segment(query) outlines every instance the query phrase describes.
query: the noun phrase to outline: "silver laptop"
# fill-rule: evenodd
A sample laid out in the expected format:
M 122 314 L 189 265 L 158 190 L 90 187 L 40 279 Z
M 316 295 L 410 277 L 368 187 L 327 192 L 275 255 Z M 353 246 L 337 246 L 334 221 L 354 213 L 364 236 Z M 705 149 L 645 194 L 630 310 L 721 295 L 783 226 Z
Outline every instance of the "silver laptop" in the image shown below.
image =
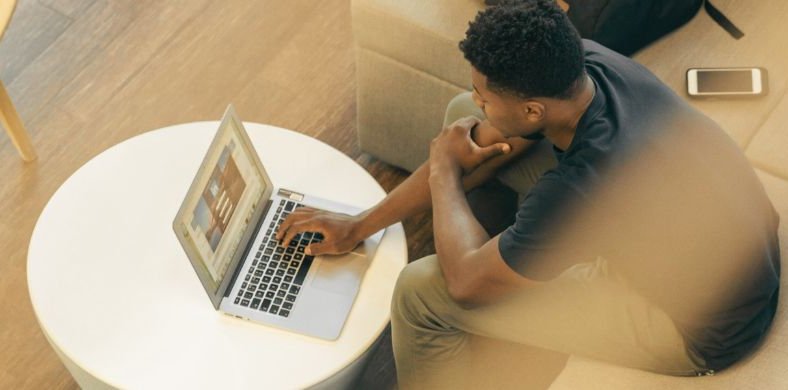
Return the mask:
M 268 176 L 241 122 L 230 104 L 226 111 L 217 133 L 192 183 L 173 223 L 174 230 L 192 265 L 216 309 L 230 315 L 307 335 L 330 340 L 338 338 L 357 294 L 363 276 L 373 257 L 383 233 L 379 232 L 365 241 L 349 254 L 337 256 L 310 256 L 305 253 L 305 246 L 323 239 L 318 232 L 306 232 L 285 243 L 278 242 L 275 237 L 278 226 L 284 218 L 299 207 L 305 206 L 353 215 L 359 213 L 361 209 L 275 186 Z M 284 163 L 291 164 L 299 158 L 294 150 L 293 160 Z

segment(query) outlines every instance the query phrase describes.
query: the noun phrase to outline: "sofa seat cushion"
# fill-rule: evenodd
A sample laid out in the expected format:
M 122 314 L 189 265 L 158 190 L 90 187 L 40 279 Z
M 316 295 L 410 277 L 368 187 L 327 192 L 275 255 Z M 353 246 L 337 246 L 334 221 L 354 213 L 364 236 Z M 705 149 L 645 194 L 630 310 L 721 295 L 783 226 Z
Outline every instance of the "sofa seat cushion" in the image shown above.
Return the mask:
M 386 56 L 411 67 L 463 88 L 470 89 L 470 69 L 458 47 L 458 43 L 464 36 L 469 21 L 473 19 L 478 11 L 484 7 L 482 0 L 437 0 L 404 2 L 397 0 L 352 0 L 352 10 L 354 35 L 359 46 Z
M 553 383 L 549 390 L 587 389 L 612 390 L 636 389 L 645 390 L 680 389 L 694 390 L 709 389 L 750 389 L 755 390 L 785 388 L 788 381 L 785 369 L 788 365 L 788 280 L 783 273 L 781 280 L 781 286 L 778 311 L 771 328 L 760 347 L 752 354 L 725 370 L 713 376 L 697 377 L 674 377 L 621 367 L 590 359 L 574 356 L 570 357 L 566 366 Z M 758 171 L 759 176 L 782 221 L 788 220 L 788 182 L 764 172 Z M 788 269 L 788 245 L 782 244 L 781 249 L 782 270 Z M 782 222 L 779 232 L 781 243 L 788 243 L 788 224 Z
M 785 38 L 788 34 L 788 24 L 782 19 L 788 12 L 788 2 L 777 0 L 757 1 L 715 0 L 714 4 L 747 34 L 740 40 L 733 39 L 703 11 L 686 25 L 635 55 L 635 59 L 647 67 L 681 96 L 687 97 L 685 74 L 689 67 L 747 67 L 756 66 L 765 67 L 769 73 L 769 94 L 763 98 L 726 100 L 691 100 L 692 104 L 721 125 L 742 148 L 746 147 L 755 135 L 759 127 L 785 94 L 788 77 L 785 71 L 788 67 L 788 52 L 785 47 Z

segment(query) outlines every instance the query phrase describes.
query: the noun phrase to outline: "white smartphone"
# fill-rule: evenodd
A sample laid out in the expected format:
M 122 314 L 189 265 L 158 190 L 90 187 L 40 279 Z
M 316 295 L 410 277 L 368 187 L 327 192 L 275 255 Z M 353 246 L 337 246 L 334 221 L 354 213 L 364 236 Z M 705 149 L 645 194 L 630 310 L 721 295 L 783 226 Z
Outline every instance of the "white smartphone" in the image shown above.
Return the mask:
M 751 68 L 692 68 L 688 69 L 686 74 L 687 84 L 687 91 L 690 97 L 750 97 L 763 96 L 768 92 L 767 73 L 764 68 L 755 67 Z

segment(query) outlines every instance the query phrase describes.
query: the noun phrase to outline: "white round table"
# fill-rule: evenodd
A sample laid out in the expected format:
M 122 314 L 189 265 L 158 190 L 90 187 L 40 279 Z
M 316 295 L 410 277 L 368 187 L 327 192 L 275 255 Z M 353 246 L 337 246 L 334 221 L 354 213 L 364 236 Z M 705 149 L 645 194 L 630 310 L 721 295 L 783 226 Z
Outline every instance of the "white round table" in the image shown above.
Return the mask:
M 339 387 L 351 384 L 389 320 L 390 301 L 396 278 L 407 262 L 406 240 L 401 224 L 389 227 L 364 278 L 360 292 L 339 339 L 331 342 L 287 332 L 227 316 L 215 311 L 170 226 L 220 122 L 198 122 L 169 127 L 136 136 L 109 149 L 89 161 L 63 183 L 45 207 L 35 227 L 30 244 L 28 258 L 29 293 L 40 325 L 55 350 L 81 387 L 154 388 L 273 388 Z M 312 138 L 288 130 L 260 124 L 244 124 L 274 184 L 364 208 L 372 206 L 385 196 L 384 191 L 363 168 L 335 149 Z M 304 153 L 302 162 L 292 162 L 296 152 Z

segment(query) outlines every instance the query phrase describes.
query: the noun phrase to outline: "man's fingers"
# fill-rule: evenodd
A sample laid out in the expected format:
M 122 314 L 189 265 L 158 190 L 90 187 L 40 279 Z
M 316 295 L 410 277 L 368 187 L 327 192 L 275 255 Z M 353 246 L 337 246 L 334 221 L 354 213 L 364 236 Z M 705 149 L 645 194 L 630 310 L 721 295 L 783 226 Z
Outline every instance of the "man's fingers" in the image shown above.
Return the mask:
M 312 217 L 316 210 L 310 208 L 304 207 L 295 210 L 286 218 L 284 220 L 277 231 L 275 238 L 280 241 L 285 235 L 289 229 L 291 225 Z
M 303 222 L 296 222 L 289 226 L 288 226 L 282 237 L 280 241 L 285 245 L 291 241 L 295 236 L 309 230 Z M 284 224 L 280 228 L 280 232 L 283 230 Z
M 485 161 L 491 158 L 502 154 L 506 154 L 511 151 L 511 147 L 506 143 L 498 143 L 485 147 L 481 147 L 476 150 L 476 153 L 480 156 L 482 161 Z
M 283 236 L 288 232 L 290 226 L 298 220 L 298 215 L 292 214 L 285 218 L 284 220 L 277 229 L 275 237 L 278 240 L 282 240 Z
M 305 232 L 314 232 L 321 233 L 325 237 L 326 235 L 326 231 L 323 225 L 320 221 L 314 220 L 308 220 L 299 222 L 292 225 L 288 230 L 283 242 L 288 244 L 297 234 Z
M 526 148 L 538 142 L 539 141 L 530 140 L 520 137 L 512 137 L 506 140 L 506 142 L 509 143 L 513 150 L 516 151 Z
M 278 240 L 284 243 L 289 243 L 296 235 L 305 231 L 304 222 L 309 216 L 294 216 L 296 217 L 290 216 L 286 221 L 282 223 L 277 233 L 277 240 Z
M 313 243 L 308 246 L 305 251 L 307 255 L 317 256 L 325 254 L 333 254 L 328 243 L 324 241 L 319 243 Z

